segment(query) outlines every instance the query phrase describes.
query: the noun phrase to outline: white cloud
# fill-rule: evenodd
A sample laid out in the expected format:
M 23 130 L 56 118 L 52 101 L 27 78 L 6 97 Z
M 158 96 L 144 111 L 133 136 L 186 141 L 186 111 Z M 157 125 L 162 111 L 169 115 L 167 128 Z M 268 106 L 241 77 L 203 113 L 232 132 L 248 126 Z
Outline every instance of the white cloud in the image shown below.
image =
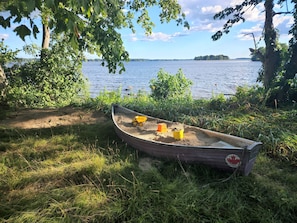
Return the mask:
M 143 40 L 150 41 L 162 41 L 166 42 L 170 40 L 170 38 L 171 40 L 173 36 L 169 34 L 161 33 L 163 32 L 159 32 L 155 33 L 153 32 L 149 35 L 145 36 Z
M 257 24 L 257 25 L 252 27 L 249 29 L 242 29 L 240 30 L 240 34 L 247 35 L 245 34 L 253 33 L 257 33 L 261 32 L 261 34 L 263 30 L 263 26 L 261 24 Z
M 223 0 L 225 1 L 217 0 L 211 0 L 207 1 L 203 0 L 179 0 L 179 2 L 181 6 L 183 11 L 186 12 L 187 18 L 188 18 L 193 21 L 198 21 L 206 19 L 210 20 L 214 20 L 212 19 L 214 15 L 214 14 L 224 9 L 225 7 L 230 6 L 230 0 Z
M 10 36 L 7 34 L 0 34 L 0 39 L 4 39 L 4 40 L 8 38 Z
M 214 32 L 222 29 L 223 25 L 226 20 L 214 20 L 213 17 L 217 12 L 221 11 L 227 7 L 234 6 L 242 3 L 244 0 L 207 0 L 209 1 L 201 0 L 179 0 L 183 11 L 186 12 L 188 22 L 190 23 L 191 29 L 192 32 L 205 31 Z M 259 3 L 256 7 L 252 6 L 247 6 L 244 8 L 245 12 L 244 14 L 245 22 L 249 24 L 251 28 L 247 30 L 240 30 L 237 37 L 241 39 L 253 38 L 250 36 L 244 34 L 253 32 L 255 36 L 260 36 L 264 25 L 265 17 L 264 3 Z M 280 35 L 287 34 L 289 29 L 293 23 L 292 16 L 279 15 L 274 17 L 274 26 L 279 29 Z M 285 11 L 279 5 L 275 5 L 275 9 L 279 11 Z M 238 29 L 242 23 L 241 22 L 233 26 Z
M 213 16 L 227 7 L 234 6 L 242 3 L 244 0 L 207 0 L 209 1 L 201 0 L 178 0 L 182 8 L 182 11 L 186 14 L 186 18 L 190 25 L 190 30 L 185 30 L 180 33 L 169 34 L 162 32 L 154 32 L 150 35 L 136 35 L 134 34 L 130 36 L 130 41 L 159 41 L 168 42 L 175 38 L 188 35 L 192 32 L 209 32 L 210 34 L 222 29 L 226 20 L 214 20 Z M 264 4 L 260 2 L 256 7 L 252 6 L 246 6 L 244 9 L 245 27 L 251 27 L 239 30 L 243 23 L 241 22 L 233 25 L 231 32 L 236 35 L 237 32 L 237 38 L 241 40 L 250 40 L 253 38 L 251 34 L 252 32 L 257 40 L 261 39 L 265 18 Z M 274 17 L 274 26 L 279 29 L 280 35 L 287 34 L 290 27 L 293 23 L 292 16 L 278 15 Z M 281 10 L 277 4 L 276 9 Z
M 213 26 L 213 24 L 208 22 L 209 21 L 201 21 L 201 23 L 199 25 L 193 26 L 190 27 L 190 31 L 205 31 L 214 32 L 218 30 L 218 28 Z M 222 22 L 221 25 L 223 25 Z
M 137 34 L 131 34 L 130 37 L 131 41 L 138 41 L 138 39 L 136 35 Z
M 243 1 L 244 0 L 231 0 L 230 2 L 230 6 L 233 6 L 241 4 Z
M 204 13 L 212 13 L 214 14 L 219 12 L 223 10 L 222 6 L 218 5 L 214 6 L 211 6 L 201 7 L 201 12 Z
M 274 25 L 275 27 L 282 26 L 282 25 L 288 28 L 292 27 L 290 26 L 293 25 L 294 21 L 292 16 L 288 16 L 287 14 L 287 16 L 281 15 L 275 15 L 273 19 Z
M 202 20 L 208 19 L 210 21 L 208 22 L 216 23 L 219 21 L 217 20 L 213 20 L 213 16 L 227 7 L 234 6 L 238 4 L 242 3 L 243 0 L 223 0 L 225 1 L 217 0 L 211 0 L 207 1 L 203 0 L 178 0 L 182 7 L 182 10 L 186 12 L 187 18 L 188 18 L 192 21 L 198 22 Z M 246 12 L 244 16 L 245 16 L 246 21 L 263 21 L 264 17 L 263 8 L 264 10 L 263 2 L 256 7 L 251 7 L 249 6 L 245 7 Z
M 265 20 L 264 6 L 263 3 L 261 3 L 255 7 L 245 7 L 244 10 L 246 11 L 244 15 L 246 21 L 255 22 L 264 22 Z
M 161 41 L 166 42 L 170 41 L 174 38 L 186 36 L 189 35 L 185 32 L 177 32 L 172 34 L 168 34 L 160 32 L 153 32 L 149 35 L 142 35 L 139 37 L 135 34 L 130 35 L 130 40 L 133 41 L 151 41 L 149 42 L 157 41 Z

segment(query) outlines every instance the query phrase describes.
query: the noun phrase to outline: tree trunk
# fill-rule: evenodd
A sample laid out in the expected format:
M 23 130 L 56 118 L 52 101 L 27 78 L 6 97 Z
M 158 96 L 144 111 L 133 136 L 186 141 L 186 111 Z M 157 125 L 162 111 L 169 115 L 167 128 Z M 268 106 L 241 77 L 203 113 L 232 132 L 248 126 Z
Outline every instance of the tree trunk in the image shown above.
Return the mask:
M 43 31 L 42 44 L 41 57 L 40 59 L 42 60 L 46 58 L 46 52 L 49 47 L 50 39 L 50 30 L 47 24 L 48 21 L 43 21 Z
M 42 49 L 47 49 L 49 48 L 50 38 L 50 30 L 47 24 L 43 24 L 43 32 L 42 45 Z
M 280 64 L 280 54 L 278 50 L 277 49 L 277 39 L 276 37 L 277 35 L 273 25 L 273 19 L 274 13 L 273 9 L 274 5 L 273 0 L 266 0 L 264 5 L 265 7 L 265 13 L 266 19 L 265 17 L 264 32 L 264 37 L 265 41 L 266 49 L 264 57 L 264 61 L 263 65 L 264 69 L 264 86 L 267 90 L 271 85 L 272 81 L 275 76 L 277 71 Z
M 7 79 L 3 69 L 1 65 L 0 66 L 0 105 L 3 101 L 3 97 L 5 97 L 5 89 L 7 85 Z

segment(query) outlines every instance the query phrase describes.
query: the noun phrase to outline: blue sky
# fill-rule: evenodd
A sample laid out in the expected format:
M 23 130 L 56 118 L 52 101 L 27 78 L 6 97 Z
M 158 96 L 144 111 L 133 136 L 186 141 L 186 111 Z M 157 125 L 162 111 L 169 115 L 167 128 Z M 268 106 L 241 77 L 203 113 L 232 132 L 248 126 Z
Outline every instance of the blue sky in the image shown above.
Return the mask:
M 183 0 L 178 0 L 183 10 L 187 17 L 186 18 L 190 25 L 190 30 L 186 29 L 181 26 L 177 26 L 175 22 L 166 23 L 160 24 L 158 16 L 159 8 L 154 8 L 150 9 L 150 14 L 155 26 L 151 35 L 146 37 L 143 29 L 136 25 L 136 33 L 134 34 L 128 29 L 121 30 L 122 38 L 126 49 L 129 53 L 131 58 L 158 59 L 192 59 L 196 56 L 215 54 L 224 54 L 231 58 L 250 57 L 249 48 L 254 48 L 254 43 L 252 37 L 249 33 L 254 33 L 257 43 L 259 40 L 259 46 L 263 46 L 263 41 L 261 38 L 264 22 L 264 6 L 261 4 L 255 8 L 249 9 L 245 14 L 246 22 L 238 24 L 233 27 L 228 35 L 224 35 L 219 41 L 212 41 L 211 36 L 224 25 L 224 21 L 214 20 L 212 18 L 215 13 L 220 11 L 228 6 L 241 3 L 243 0 Z M 276 15 L 274 18 L 274 23 L 280 34 L 280 42 L 284 43 L 288 43 L 290 36 L 288 36 L 288 31 L 293 23 L 293 18 L 289 15 Z M 21 49 L 25 43 L 11 31 L 15 28 L 5 29 L 0 27 L 0 38 L 5 38 L 5 44 L 14 49 L 16 48 Z M 41 36 L 36 40 L 32 37 L 26 38 L 26 45 L 34 42 L 41 46 Z M 285 11 L 287 7 L 281 8 L 277 5 L 276 9 L 280 11 Z M 87 54 L 87 58 L 95 58 L 96 56 Z M 24 57 L 24 53 L 20 53 L 19 56 Z M 292 9 L 291 4 L 288 9 Z

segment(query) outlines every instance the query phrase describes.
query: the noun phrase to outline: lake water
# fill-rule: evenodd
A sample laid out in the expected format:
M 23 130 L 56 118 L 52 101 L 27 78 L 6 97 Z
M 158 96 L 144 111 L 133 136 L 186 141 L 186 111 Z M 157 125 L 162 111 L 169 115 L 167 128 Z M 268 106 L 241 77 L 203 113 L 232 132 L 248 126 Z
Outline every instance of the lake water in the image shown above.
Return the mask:
M 150 93 L 149 83 L 152 78 L 157 78 L 157 74 L 160 69 L 175 75 L 181 68 L 187 79 L 192 80 L 193 84 L 191 89 L 193 98 L 210 98 L 213 96 L 220 94 L 234 94 L 238 86 L 246 86 L 257 85 L 256 80 L 258 76 L 258 72 L 261 66 L 261 62 L 254 62 L 247 60 L 210 61 L 180 60 L 169 61 L 163 60 L 150 60 L 148 61 L 133 61 L 125 63 L 126 71 L 121 74 L 109 74 L 107 68 L 101 66 L 99 61 L 88 61 L 83 63 L 83 73 L 90 83 L 90 89 L 91 97 L 95 97 L 101 92 L 105 90 L 113 91 L 121 88 L 123 95 L 129 93 L 136 93 L 140 90 Z

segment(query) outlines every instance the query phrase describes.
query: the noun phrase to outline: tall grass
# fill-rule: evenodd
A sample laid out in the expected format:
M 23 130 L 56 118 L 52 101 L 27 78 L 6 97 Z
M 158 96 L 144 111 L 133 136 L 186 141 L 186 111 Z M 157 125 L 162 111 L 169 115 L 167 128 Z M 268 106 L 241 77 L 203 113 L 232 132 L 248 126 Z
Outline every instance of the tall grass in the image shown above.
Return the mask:
M 232 175 L 199 164 L 191 165 L 173 161 L 159 160 L 145 155 L 128 146 L 117 137 L 110 120 L 98 124 L 63 126 L 45 129 L 33 129 L 25 130 L 0 127 L 0 222 L 235 222 L 296 222 L 297 199 L 296 148 L 297 142 L 296 109 L 267 109 L 249 102 L 231 101 L 214 98 L 212 102 L 196 100 L 156 101 L 143 94 L 123 98 L 117 93 L 112 94 L 107 93 L 93 100 L 85 106 L 103 111 L 105 115 L 110 116 L 110 104 L 116 102 L 141 112 L 155 116 L 241 136 L 262 141 L 265 146 L 258 157 L 252 173 L 247 177 Z M 149 160 L 150 168 L 143 170 L 139 164 L 144 159 Z

